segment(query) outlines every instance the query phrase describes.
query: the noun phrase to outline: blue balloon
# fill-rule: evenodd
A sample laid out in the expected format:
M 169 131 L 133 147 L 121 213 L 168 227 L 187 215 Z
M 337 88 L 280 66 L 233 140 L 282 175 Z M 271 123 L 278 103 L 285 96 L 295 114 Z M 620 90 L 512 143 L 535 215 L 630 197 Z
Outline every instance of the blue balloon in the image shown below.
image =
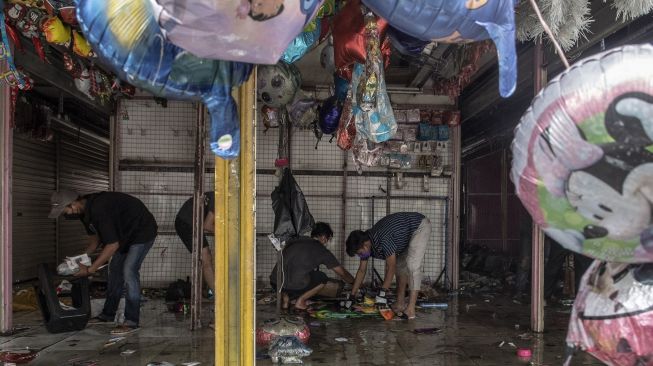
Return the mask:
M 281 60 L 287 63 L 294 63 L 306 54 L 317 42 L 319 38 L 321 28 L 320 23 L 321 19 L 317 18 L 316 21 L 316 25 L 317 25 L 313 31 L 300 33 L 289 45 L 282 55 Z
M 499 84 L 500 94 L 504 97 L 510 96 L 515 90 L 517 78 L 517 60 L 515 42 L 515 35 L 514 12 L 515 0 L 372 0 L 362 0 L 365 4 L 381 17 L 387 20 L 390 25 L 411 36 L 427 41 L 433 41 L 447 43 L 459 43 L 492 39 L 496 47 L 499 60 Z
M 342 102 L 341 104 L 335 95 L 326 99 L 320 109 L 319 120 L 319 126 L 321 131 L 325 134 L 332 134 L 336 132 L 338 128 L 339 124 L 340 117 L 342 112 Z
M 146 90 L 158 96 L 203 101 L 211 115 L 210 147 L 215 154 L 223 158 L 234 158 L 239 154 L 240 144 L 239 119 L 236 106 L 231 94 L 231 89 L 247 80 L 253 68 L 251 64 L 199 58 L 167 41 L 156 21 L 150 2 L 146 0 L 76 0 L 78 21 L 82 30 L 100 58 L 115 71 L 120 78 L 135 86 Z
M 391 43 L 393 46 L 399 53 L 410 56 L 411 55 L 419 55 L 422 51 L 431 41 L 425 41 L 411 36 L 400 31 L 395 28 L 390 26 L 387 30 L 387 34 L 390 38 Z

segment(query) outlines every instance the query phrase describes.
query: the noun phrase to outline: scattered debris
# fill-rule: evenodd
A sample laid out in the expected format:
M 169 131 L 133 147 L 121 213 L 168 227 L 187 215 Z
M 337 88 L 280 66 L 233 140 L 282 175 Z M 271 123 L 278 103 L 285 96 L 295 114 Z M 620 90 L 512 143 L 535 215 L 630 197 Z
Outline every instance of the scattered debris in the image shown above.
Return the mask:
M 123 356 L 128 356 L 136 352 L 137 351 L 132 349 L 128 349 L 126 350 L 125 350 L 120 353 L 122 357 Z
M 520 325 L 519 324 L 515 324 L 514 327 L 515 330 L 519 330 L 520 329 Z
M 27 363 L 33 360 L 38 356 L 38 352 L 28 348 L 24 348 L 26 349 L 22 349 L 11 351 L 0 351 L 0 361 L 10 363 L 20 364 Z
M 478 305 L 476 304 L 467 304 L 466 307 L 466 312 L 469 312 L 470 308 L 475 307 Z
M 432 328 L 421 328 L 415 329 L 414 328 L 413 333 L 418 334 L 436 334 L 442 332 L 442 329 L 434 327 L 430 327 Z
M 335 340 L 337 342 L 348 342 L 348 338 L 344 337 L 336 337 Z
M 528 340 L 533 338 L 533 335 L 530 333 L 526 332 L 519 335 L 517 337 L 524 340 Z
M 394 316 L 394 312 L 390 309 L 379 309 L 379 313 L 382 315 L 385 320 L 392 320 Z
M 525 358 L 529 358 L 532 356 L 532 352 L 531 349 L 527 348 L 520 348 L 518 349 L 517 350 L 517 356 Z
M 501 341 L 498 346 L 498 348 L 502 348 L 506 342 L 505 341 Z
M 273 363 L 302 363 L 301 358 L 310 355 L 313 351 L 299 340 L 296 336 L 282 336 L 274 339 L 270 345 L 268 352 L 271 358 Z
M 200 362 L 194 361 L 192 362 L 187 362 L 180 364 L 183 366 L 196 366 L 201 364 Z
M 514 348 L 518 348 L 517 347 L 513 342 L 508 342 L 508 346 L 509 345 Z
M 175 366 L 173 363 L 167 362 L 166 361 L 160 362 L 155 361 L 147 364 L 147 366 Z
M 112 348 L 120 346 L 125 343 L 127 338 L 122 336 L 120 337 L 116 337 L 110 338 L 101 348 L 99 353 L 103 353 Z
M 317 321 L 313 321 L 308 324 L 313 327 L 317 327 L 321 326 L 321 323 Z

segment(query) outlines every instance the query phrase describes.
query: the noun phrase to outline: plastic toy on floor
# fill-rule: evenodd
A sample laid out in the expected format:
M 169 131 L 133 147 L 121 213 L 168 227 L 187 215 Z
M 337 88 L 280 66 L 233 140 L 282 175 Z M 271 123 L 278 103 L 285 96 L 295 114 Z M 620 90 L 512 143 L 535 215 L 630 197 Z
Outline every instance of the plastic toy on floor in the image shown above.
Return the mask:
M 282 336 L 274 339 L 270 345 L 269 354 L 273 363 L 292 364 L 299 364 L 303 363 L 301 358 L 308 356 L 313 352 L 312 349 L 303 344 L 296 336 Z
M 283 317 L 280 319 L 271 319 L 264 322 L 256 331 L 256 343 L 261 346 L 267 346 L 274 339 L 281 336 L 294 336 L 302 342 L 307 343 L 310 337 L 310 329 L 301 317 L 291 316 L 289 317 Z

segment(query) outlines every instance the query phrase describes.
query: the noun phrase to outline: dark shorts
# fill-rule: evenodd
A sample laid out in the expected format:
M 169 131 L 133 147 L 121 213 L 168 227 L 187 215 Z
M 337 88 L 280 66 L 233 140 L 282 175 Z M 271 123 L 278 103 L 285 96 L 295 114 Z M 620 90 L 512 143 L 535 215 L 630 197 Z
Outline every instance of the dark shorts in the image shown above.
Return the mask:
M 193 233 L 193 229 L 191 225 L 181 220 L 177 219 L 175 221 L 175 229 L 177 234 L 181 239 L 184 244 L 188 250 L 188 251 L 192 252 Z M 209 247 L 209 243 L 206 237 L 207 236 L 203 236 L 203 248 Z
M 311 271 L 309 274 L 310 279 L 308 284 L 305 288 L 296 290 L 297 289 L 284 289 L 283 292 L 287 293 L 292 300 L 299 297 L 308 291 L 322 284 L 326 284 L 328 281 L 328 276 L 324 273 L 320 271 Z M 275 291 L 278 289 L 275 282 L 271 281 L 271 285 Z

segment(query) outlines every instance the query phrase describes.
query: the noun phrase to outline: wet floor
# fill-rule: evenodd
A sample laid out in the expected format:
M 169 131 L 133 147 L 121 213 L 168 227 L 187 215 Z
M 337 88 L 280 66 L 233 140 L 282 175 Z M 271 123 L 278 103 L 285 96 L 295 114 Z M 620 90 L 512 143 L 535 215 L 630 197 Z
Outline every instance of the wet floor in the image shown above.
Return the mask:
M 415 321 L 385 321 L 381 319 L 326 320 L 308 319 L 312 334 L 309 345 L 315 352 L 304 360 L 304 365 L 461 365 L 561 365 L 564 353 L 564 342 L 569 308 L 547 308 L 547 332 L 537 337 L 528 332 L 529 320 L 529 306 L 513 304 L 509 299 L 451 299 L 447 310 L 420 311 Z M 192 332 L 189 329 L 189 317 L 182 314 L 169 313 L 162 301 L 149 301 L 143 305 L 141 330 L 127 337 L 125 341 L 101 352 L 103 346 L 111 337 L 109 333 L 110 327 L 105 325 L 93 325 L 80 332 L 49 334 L 41 324 L 39 312 L 15 313 L 14 324 L 30 328 L 11 337 L 0 337 L 0 350 L 30 347 L 40 351 L 39 357 L 27 365 L 81 365 L 80 361 L 98 361 L 98 365 L 143 365 L 155 361 L 165 361 L 179 365 L 186 362 L 199 362 L 203 365 L 213 365 L 213 331 L 207 328 Z M 274 305 L 258 305 L 257 322 L 274 317 Z M 582 354 L 576 357 L 572 365 L 601 365 L 589 355 Z M 520 360 L 516 355 L 516 350 L 510 343 L 517 347 L 531 348 L 534 356 L 529 360 Z M 443 331 L 436 334 L 413 334 L 414 328 L 436 327 Z M 257 360 L 257 365 L 273 365 L 269 360 Z M 207 319 L 213 315 L 209 310 L 203 313 Z M 121 355 L 121 351 L 132 351 L 131 355 Z M 343 342 L 335 338 L 347 338 Z

